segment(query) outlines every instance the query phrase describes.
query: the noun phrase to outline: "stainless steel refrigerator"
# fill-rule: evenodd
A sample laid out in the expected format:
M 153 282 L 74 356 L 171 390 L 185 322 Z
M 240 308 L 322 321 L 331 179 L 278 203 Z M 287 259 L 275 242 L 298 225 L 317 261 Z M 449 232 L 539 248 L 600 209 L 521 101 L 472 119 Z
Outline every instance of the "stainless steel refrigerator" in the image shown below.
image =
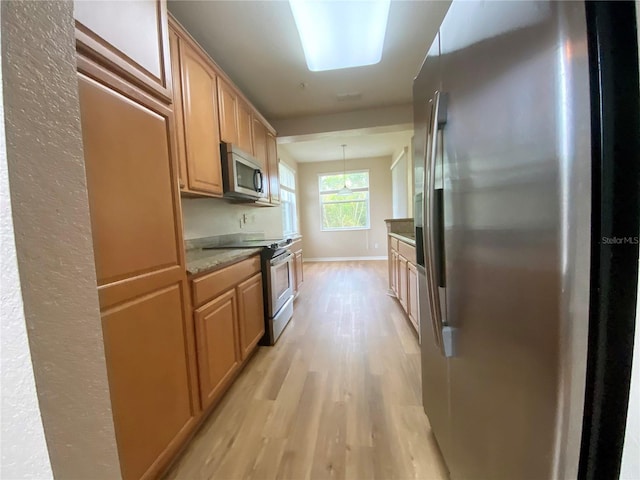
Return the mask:
M 615 454 L 605 437 L 624 434 L 631 354 L 627 339 L 633 334 L 638 243 L 608 244 L 608 237 L 638 238 L 638 64 L 633 2 L 617 8 L 579 2 L 513 2 L 453 1 L 414 84 L 415 221 L 418 264 L 424 408 L 452 479 L 509 479 L 592 478 L 615 469 Z

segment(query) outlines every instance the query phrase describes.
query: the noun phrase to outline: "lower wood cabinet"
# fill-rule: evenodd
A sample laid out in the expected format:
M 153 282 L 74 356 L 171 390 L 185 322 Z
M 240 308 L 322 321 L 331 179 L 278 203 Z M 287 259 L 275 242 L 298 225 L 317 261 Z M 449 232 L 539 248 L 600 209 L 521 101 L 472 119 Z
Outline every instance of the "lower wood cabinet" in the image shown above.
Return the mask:
M 407 267 L 408 271 L 408 286 L 407 313 L 411 322 L 418 331 L 418 279 L 416 266 L 408 261 Z
M 198 372 L 202 409 L 206 411 L 221 398 L 232 382 L 243 363 L 255 349 L 265 330 L 263 299 L 263 287 L 259 256 L 255 256 L 234 264 L 197 277 L 191 281 L 193 303 L 196 308 L 194 312 L 197 363 L 199 367 Z
M 415 263 L 415 247 L 407 243 L 398 240 L 398 238 L 389 236 L 388 242 L 389 260 L 389 286 L 395 295 L 410 321 L 418 333 L 419 327 L 418 288 L 418 282 L 417 269 Z
M 263 303 L 263 294 L 262 275 L 260 272 L 237 286 L 237 297 L 239 309 L 240 345 L 241 358 L 244 360 L 258 343 L 264 334 L 265 330 L 265 323 Z
M 405 312 L 407 311 L 407 298 L 408 284 L 407 271 L 408 273 L 407 264 L 407 260 L 403 257 L 399 255 L 399 271 L 398 278 L 399 282 L 398 291 L 398 298 Z
M 236 294 L 235 289 L 220 296 L 194 312 L 199 370 L 200 397 L 204 409 L 212 403 L 238 367 L 241 360 L 238 344 L 238 311 L 236 301 Z
M 298 296 L 297 295 L 304 280 L 303 267 L 302 239 L 297 239 L 292 243 L 290 247 L 292 252 L 294 256 L 293 269 L 293 277 L 294 295 Z

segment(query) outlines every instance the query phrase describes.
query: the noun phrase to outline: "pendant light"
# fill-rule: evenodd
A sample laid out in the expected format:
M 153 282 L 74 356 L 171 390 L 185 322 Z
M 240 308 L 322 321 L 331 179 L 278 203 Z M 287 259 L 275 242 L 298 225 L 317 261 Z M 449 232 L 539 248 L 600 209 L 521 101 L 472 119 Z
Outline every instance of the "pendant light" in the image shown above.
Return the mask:
M 342 144 L 343 156 L 343 181 L 344 185 L 342 189 L 337 192 L 341 195 L 348 195 L 352 193 L 351 189 L 349 189 L 346 185 L 346 163 L 345 150 L 346 144 Z

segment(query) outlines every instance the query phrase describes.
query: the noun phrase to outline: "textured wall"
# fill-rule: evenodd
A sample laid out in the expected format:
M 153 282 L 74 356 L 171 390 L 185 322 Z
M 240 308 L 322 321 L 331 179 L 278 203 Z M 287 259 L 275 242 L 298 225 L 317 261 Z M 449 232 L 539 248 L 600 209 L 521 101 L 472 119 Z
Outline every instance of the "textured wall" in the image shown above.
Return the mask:
M 120 473 L 106 372 L 101 324 L 99 313 L 83 157 L 75 67 L 73 5 L 70 1 L 30 2 L 2 2 L 2 59 L 7 155 L 18 263 L 25 315 L 40 407 L 53 473 L 58 478 L 120 478 Z
M 2 97 L 2 69 L 0 64 L 0 279 L 0 345 L 0 384 L 2 388 L 2 403 L 0 411 L 0 453 L 0 478 L 53 478 L 38 403 L 28 342 L 17 263 L 9 190 L 4 124 L 4 109 Z M 2 15 L 0 10 L 0 25 Z
M 346 231 L 321 231 L 321 223 L 319 199 L 318 173 L 343 172 L 343 161 L 304 163 L 298 163 L 299 192 L 302 233 L 304 240 L 304 259 L 325 258 L 386 257 L 387 251 L 386 227 L 384 220 L 392 216 L 390 157 L 378 157 L 376 158 L 354 159 L 346 161 L 346 171 L 368 169 L 370 173 L 370 229 Z
M 250 204 L 232 204 L 220 199 L 206 198 L 181 198 L 182 206 L 184 234 L 184 240 L 227 234 L 240 233 L 257 233 L 264 234 L 266 238 L 282 238 L 282 212 L 280 207 L 257 207 Z M 246 223 L 242 222 L 246 219 Z

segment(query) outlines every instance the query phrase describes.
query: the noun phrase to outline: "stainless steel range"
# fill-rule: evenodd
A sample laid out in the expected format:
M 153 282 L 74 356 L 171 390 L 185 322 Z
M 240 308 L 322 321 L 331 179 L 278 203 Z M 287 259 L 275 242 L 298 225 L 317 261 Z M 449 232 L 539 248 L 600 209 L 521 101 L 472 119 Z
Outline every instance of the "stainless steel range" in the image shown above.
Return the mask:
M 287 249 L 292 239 L 279 239 L 277 240 L 247 240 L 225 245 L 206 247 L 204 249 L 238 248 L 257 248 L 262 247 L 261 258 L 264 300 L 265 334 L 260 343 L 264 345 L 274 345 L 293 315 L 293 267 L 294 255 Z

